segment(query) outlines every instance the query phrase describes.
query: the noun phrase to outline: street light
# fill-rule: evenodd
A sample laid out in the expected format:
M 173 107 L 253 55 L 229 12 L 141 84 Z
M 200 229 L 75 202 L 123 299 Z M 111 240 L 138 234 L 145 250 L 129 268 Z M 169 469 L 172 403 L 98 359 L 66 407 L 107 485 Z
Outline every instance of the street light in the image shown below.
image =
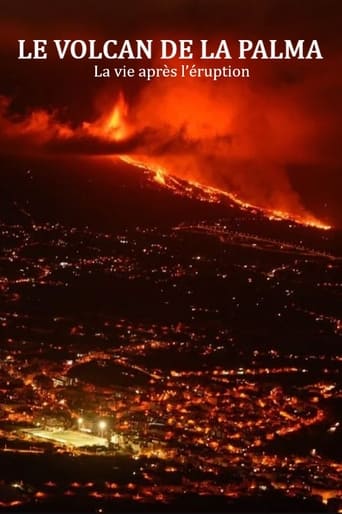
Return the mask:
M 100 420 L 98 425 L 100 430 L 101 436 L 102 437 L 103 437 L 103 433 L 107 426 L 106 422 L 104 420 Z

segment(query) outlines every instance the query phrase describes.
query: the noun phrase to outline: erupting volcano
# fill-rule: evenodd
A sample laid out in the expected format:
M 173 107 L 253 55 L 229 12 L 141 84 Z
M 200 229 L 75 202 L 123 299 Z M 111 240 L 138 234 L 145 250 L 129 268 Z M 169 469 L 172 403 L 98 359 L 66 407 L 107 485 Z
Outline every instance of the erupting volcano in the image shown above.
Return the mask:
M 262 202 L 258 206 L 258 197 L 253 200 L 244 198 L 243 190 L 240 197 L 236 192 L 216 186 L 214 176 L 208 184 L 207 174 L 199 169 L 194 161 L 194 169 L 189 168 L 188 162 L 197 159 L 187 147 L 190 143 L 197 144 L 198 139 L 183 141 L 185 148 L 177 151 L 175 155 L 169 156 L 171 166 L 167 165 L 167 151 L 156 150 L 149 153 L 144 153 L 152 144 L 150 138 L 148 125 L 139 131 L 130 124 L 128 115 L 129 110 L 122 94 L 120 94 L 117 102 L 107 115 L 102 116 L 93 124 L 83 124 L 89 133 L 98 137 L 117 142 L 130 138 L 134 140 L 134 134 L 138 134 L 136 147 L 128 154 L 115 155 L 126 162 L 151 172 L 154 180 L 159 184 L 173 191 L 174 193 L 191 197 L 195 195 L 204 201 L 213 202 L 220 202 L 225 199 L 244 209 L 257 209 L 270 219 L 288 219 L 304 225 L 315 227 L 321 229 L 327 229 L 331 228 L 328 224 L 324 223 L 309 213 L 302 207 L 293 191 L 288 190 L 288 198 L 282 196 L 279 208 L 272 205 L 268 207 Z M 202 123 L 202 129 L 210 145 L 213 138 L 206 134 L 208 127 Z M 222 141 L 218 141 L 218 155 L 222 153 Z M 186 133 L 186 126 L 182 125 L 182 130 Z M 191 118 L 189 124 L 193 123 Z M 288 201 L 288 209 L 286 205 Z
M 310 215 L 299 215 L 289 212 L 264 208 L 242 200 L 233 193 L 210 186 L 202 184 L 193 180 L 180 180 L 168 172 L 166 168 L 149 163 L 147 158 L 138 160 L 127 155 L 123 155 L 119 158 L 130 164 L 134 165 L 151 172 L 154 180 L 159 184 L 171 190 L 176 194 L 191 197 L 199 198 L 203 201 L 214 203 L 227 199 L 232 203 L 243 209 L 250 209 L 257 210 L 269 219 L 274 220 L 290 220 L 303 225 L 325 230 L 329 230 L 331 226 L 320 221 L 316 218 Z
M 171 87 L 150 86 L 148 92 L 144 91 L 130 108 L 121 92 L 113 105 L 106 106 L 95 120 L 82 122 L 76 126 L 59 121 L 57 113 L 51 114 L 43 110 L 32 111 L 26 117 L 8 116 L 9 101 L 3 101 L 0 129 L 9 143 L 19 140 L 27 147 L 41 151 L 83 154 L 109 155 L 143 169 L 161 186 L 170 190 L 176 194 L 212 203 L 216 202 L 234 204 L 240 208 L 257 210 L 270 219 L 285 219 L 321 229 L 330 229 L 329 225 L 318 219 L 307 210 L 288 179 L 284 158 L 290 152 L 290 158 L 304 159 L 308 144 L 315 139 L 310 124 L 289 105 L 281 106 L 276 103 L 269 102 L 267 111 L 257 102 L 254 108 L 247 107 L 248 102 L 253 101 L 253 94 L 245 90 L 245 96 L 250 96 L 247 102 L 236 89 L 231 89 L 229 98 L 218 89 L 214 101 L 206 84 L 189 91 L 183 84 Z

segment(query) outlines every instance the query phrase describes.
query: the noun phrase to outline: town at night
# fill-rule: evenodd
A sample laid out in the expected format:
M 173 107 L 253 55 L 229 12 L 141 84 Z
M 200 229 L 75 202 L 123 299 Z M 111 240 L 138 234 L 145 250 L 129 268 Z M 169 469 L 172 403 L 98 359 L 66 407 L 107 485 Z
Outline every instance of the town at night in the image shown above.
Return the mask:
M 149 224 L 121 229 L 116 233 L 49 222 L 36 222 L 29 211 L 13 206 L 12 215 L 22 222 L 1 224 L 3 247 L 1 259 L 1 335 L 1 465 L 7 472 L 3 507 L 34 505 L 41 511 L 56 503 L 60 508 L 82 504 L 106 509 L 114 501 L 123 508 L 162 508 L 183 503 L 238 507 L 283 501 L 288 508 L 308 508 L 322 511 L 338 503 L 341 492 L 340 416 L 341 388 L 340 320 L 337 309 L 341 286 L 338 233 L 302 226 L 289 221 L 269 220 L 258 212 L 227 205 L 207 202 L 200 191 L 197 199 L 189 200 L 189 186 L 184 197 L 184 190 L 167 192 L 170 201 L 192 202 L 210 218 L 158 226 Z M 152 195 L 163 194 L 163 187 L 145 170 L 145 187 Z M 31 171 L 22 175 L 22 180 L 31 183 L 40 179 Z M 221 208 L 229 214 L 227 218 L 217 217 Z M 32 475 L 32 465 L 44 470 Z

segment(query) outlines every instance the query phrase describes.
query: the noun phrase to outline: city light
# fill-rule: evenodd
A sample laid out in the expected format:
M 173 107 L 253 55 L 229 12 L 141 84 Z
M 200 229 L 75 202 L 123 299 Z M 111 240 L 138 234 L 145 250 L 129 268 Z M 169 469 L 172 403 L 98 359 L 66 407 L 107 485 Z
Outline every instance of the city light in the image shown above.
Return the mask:
M 104 432 L 107 427 L 107 423 L 103 420 L 100 420 L 98 424 L 100 431 L 100 432 L 102 438 L 104 436 Z

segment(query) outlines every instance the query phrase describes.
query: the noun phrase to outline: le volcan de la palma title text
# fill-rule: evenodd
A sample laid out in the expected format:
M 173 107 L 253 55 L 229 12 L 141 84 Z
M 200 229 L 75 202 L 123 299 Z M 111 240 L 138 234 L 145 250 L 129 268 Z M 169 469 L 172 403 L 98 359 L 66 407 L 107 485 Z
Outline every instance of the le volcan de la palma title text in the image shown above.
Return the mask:
M 45 60 L 52 54 L 60 60 L 67 59 L 101 61 L 107 60 L 114 61 L 143 61 L 155 59 L 166 62 L 160 67 L 142 67 L 138 69 L 121 64 L 121 67 L 105 68 L 96 64 L 93 72 L 95 78 L 108 78 L 112 76 L 126 78 L 140 77 L 149 80 L 162 77 L 206 77 L 211 79 L 249 77 L 250 73 L 249 67 L 233 67 L 229 65 L 218 67 L 199 67 L 196 63 L 188 64 L 184 62 L 197 59 L 209 61 L 250 60 L 320 60 L 324 59 L 318 40 L 293 40 L 289 39 L 281 40 L 261 40 L 239 39 L 232 43 L 225 40 L 214 42 L 204 39 L 195 42 L 191 39 L 132 40 L 128 39 L 99 41 L 94 39 L 85 40 L 81 39 L 56 39 L 52 40 L 42 39 L 25 40 L 21 38 L 18 42 L 18 60 Z M 183 63 L 179 67 L 174 65 L 175 59 Z

